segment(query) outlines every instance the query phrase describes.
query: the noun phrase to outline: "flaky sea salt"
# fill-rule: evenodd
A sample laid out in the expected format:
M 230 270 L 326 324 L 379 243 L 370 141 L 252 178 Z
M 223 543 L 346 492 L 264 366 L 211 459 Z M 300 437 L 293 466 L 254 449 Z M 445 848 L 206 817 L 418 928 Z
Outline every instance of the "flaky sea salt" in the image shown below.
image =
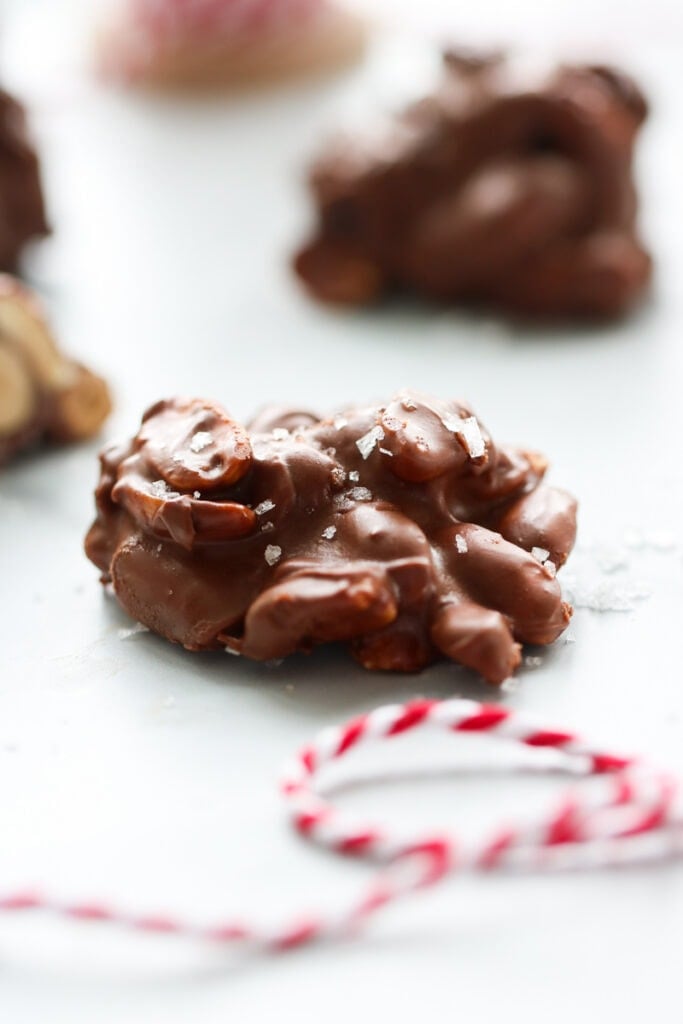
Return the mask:
M 578 581 L 570 577 L 564 577 L 564 589 L 571 603 L 577 608 L 584 608 L 599 612 L 623 612 L 633 610 L 637 602 L 650 596 L 651 591 L 647 585 L 639 583 L 627 583 L 609 578 L 586 583 Z
M 459 553 L 463 554 L 468 552 L 468 546 L 465 538 L 461 534 L 457 534 L 455 540 L 456 548 Z
M 190 449 L 193 453 L 198 454 L 213 443 L 213 437 L 211 433 L 207 431 L 198 431 L 193 436 L 189 444 Z
M 486 451 L 485 443 L 476 417 L 472 416 L 464 418 L 460 418 L 453 416 L 447 416 L 442 420 L 447 429 L 461 437 L 471 458 L 478 458 L 484 455 Z
M 532 547 L 531 554 L 535 559 L 541 563 L 544 563 L 549 557 L 549 551 L 543 548 L 539 547 Z
M 356 441 L 356 445 L 363 459 L 366 460 L 379 442 L 383 440 L 385 435 L 383 429 L 380 425 L 376 425 L 364 435 Z
M 150 488 L 151 494 L 155 497 L 160 498 L 174 498 L 179 497 L 179 492 L 171 490 L 164 480 L 158 480 L 151 483 Z
M 341 416 L 336 416 L 333 421 L 333 425 L 335 429 L 340 430 L 344 428 L 348 425 L 348 421 L 345 417 Z
M 348 477 L 349 481 L 355 483 L 359 481 L 359 471 L 353 470 L 348 473 Z
M 393 452 L 385 448 L 381 447 L 380 446 L 379 451 L 379 452 L 384 455 L 389 457 L 393 457 Z
M 540 667 L 543 662 L 542 658 L 538 656 L 526 656 L 524 659 L 524 664 L 528 667 Z
M 193 497 L 198 500 L 201 498 L 201 493 L 197 490 L 196 489 L 193 493 Z
M 281 546 L 268 544 L 265 549 L 264 556 L 265 560 L 270 567 L 274 565 L 280 560 L 282 553 Z
M 120 628 L 117 632 L 117 638 L 120 640 L 124 640 L 141 633 L 149 632 L 149 628 L 141 623 L 137 623 L 131 627 Z
M 373 496 L 370 490 L 365 487 L 360 486 L 352 488 L 349 492 L 349 496 L 354 500 L 359 501 L 371 501 Z
M 271 521 L 265 521 L 261 526 L 261 532 L 271 532 L 274 528 L 274 523 Z
M 253 511 L 256 515 L 260 516 L 270 511 L 275 508 L 275 503 L 270 499 L 265 499 L 256 506 Z
M 551 559 L 547 559 L 543 564 L 544 567 L 552 577 L 555 577 L 557 573 L 557 568 L 555 563 Z
M 405 411 L 412 411 L 416 410 L 417 406 L 413 400 L 409 398 L 403 398 L 401 404 Z
M 240 656 L 241 652 L 227 645 L 226 645 L 224 649 L 225 653 L 234 656 Z
M 337 530 L 335 526 L 332 525 L 327 527 L 323 530 L 321 535 L 323 539 L 329 540 L 333 539 L 336 534 Z

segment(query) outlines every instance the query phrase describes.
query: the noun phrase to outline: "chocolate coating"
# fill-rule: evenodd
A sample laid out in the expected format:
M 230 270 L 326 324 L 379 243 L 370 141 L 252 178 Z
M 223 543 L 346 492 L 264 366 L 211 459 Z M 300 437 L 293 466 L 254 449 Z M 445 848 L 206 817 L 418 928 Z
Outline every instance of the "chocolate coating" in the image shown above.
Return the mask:
M 0 270 L 14 270 L 24 245 L 33 238 L 41 237 L 48 233 L 40 179 L 38 158 L 28 138 L 24 111 L 21 105 L 4 91 L 0 89 Z
M 373 139 L 343 138 L 333 141 L 312 166 L 310 184 L 319 222 L 313 236 L 294 258 L 295 269 L 312 294 L 325 302 L 354 305 L 375 301 L 391 289 L 412 290 L 434 300 L 484 306 L 532 316 L 606 318 L 619 317 L 641 297 L 651 278 L 651 260 L 637 236 L 632 160 L 635 140 L 648 109 L 637 84 L 620 70 L 594 66 L 562 66 L 547 73 L 535 72 L 503 56 L 452 52 L 445 56 L 443 80 L 435 93 L 410 106 Z
M 111 403 L 108 388 L 104 380 L 82 365 L 62 353 L 53 335 L 37 296 L 11 275 L 0 274 L 0 465 L 19 452 L 42 440 L 59 443 L 83 440 L 96 434 L 110 411 Z
M 494 684 L 504 681 L 520 662 L 519 643 L 549 644 L 562 632 L 571 617 L 554 574 L 572 549 L 576 527 L 576 503 L 570 495 L 541 483 L 548 463 L 538 454 L 496 445 L 466 405 L 403 391 L 384 406 L 352 409 L 328 419 L 282 409 L 261 412 L 246 433 L 217 403 L 173 398 L 151 407 L 133 441 L 103 450 L 95 521 L 86 538 L 86 551 L 125 609 L 146 626 L 190 650 L 224 649 L 263 661 L 332 641 L 345 641 L 358 661 L 367 668 L 416 671 L 443 655 L 473 668 Z

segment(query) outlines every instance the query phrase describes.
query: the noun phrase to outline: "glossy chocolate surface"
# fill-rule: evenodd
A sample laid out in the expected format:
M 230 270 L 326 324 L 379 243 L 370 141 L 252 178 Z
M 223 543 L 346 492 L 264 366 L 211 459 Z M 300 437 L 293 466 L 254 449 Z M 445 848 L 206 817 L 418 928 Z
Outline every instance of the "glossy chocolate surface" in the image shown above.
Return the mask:
M 519 643 L 550 644 L 567 625 L 572 610 L 563 601 L 554 571 L 564 563 L 574 543 L 576 502 L 568 493 L 542 484 L 547 462 L 538 453 L 497 446 L 467 405 L 405 391 L 384 405 L 350 409 L 328 418 L 282 409 L 264 410 L 245 431 L 215 402 L 180 399 L 163 401 L 149 409 L 134 440 L 102 452 L 96 519 L 86 539 L 86 551 L 127 611 L 144 625 L 190 650 L 225 649 L 259 660 L 275 659 L 331 641 L 347 642 L 355 658 L 367 668 L 414 671 L 444 656 L 471 667 L 496 684 L 508 677 L 520 661 Z
M 648 110 L 636 83 L 617 69 L 581 65 L 539 70 L 498 54 L 481 55 L 452 51 L 445 55 L 443 80 L 434 95 L 424 97 L 371 136 L 333 139 L 311 168 L 310 183 L 318 221 L 312 238 L 295 257 L 295 269 L 312 295 L 325 302 L 354 305 L 375 301 L 391 290 L 413 291 L 433 300 L 492 308 L 542 318 L 612 318 L 625 313 L 643 294 L 651 278 L 651 259 L 638 238 L 632 164 L 635 139 Z

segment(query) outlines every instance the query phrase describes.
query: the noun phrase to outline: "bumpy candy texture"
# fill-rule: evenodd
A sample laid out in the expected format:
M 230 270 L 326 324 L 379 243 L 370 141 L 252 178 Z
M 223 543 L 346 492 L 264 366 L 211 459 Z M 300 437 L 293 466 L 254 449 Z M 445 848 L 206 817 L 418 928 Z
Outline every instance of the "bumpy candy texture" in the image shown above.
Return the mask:
M 617 69 L 598 66 L 563 66 L 544 73 L 499 55 L 475 55 L 452 51 L 445 55 L 443 80 L 435 93 L 419 101 L 368 138 L 340 138 L 332 142 L 313 165 L 309 179 L 319 221 L 312 239 L 295 256 L 295 269 L 313 295 L 327 302 L 353 305 L 371 302 L 393 289 L 411 290 L 434 300 L 482 306 L 543 318 L 611 318 L 623 314 L 643 295 L 651 276 L 651 260 L 638 238 L 632 164 L 635 139 L 648 110 L 635 82 Z
M 495 445 L 472 411 L 462 404 L 403 391 L 386 405 L 351 409 L 330 418 L 276 408 L 264 411 L 245 430 L 212 401 L 177 399 L 161 402 L 149 409 L 134 440 L 102 452 L 96 519 L 86 539 L 86 551 L 125 609 L 144 625 L 190 650 L 221 649 L 259 660 L 275 659 L 328 642 L 343 641 L 365 668 L 416 671 L 443 655 L 474 669 L 494 684 L 508 678 L 520 661 L 520 643 L 549 644 L 565 629 L 572 611 L 563 601 L 555 572 L 566 560 L 574 542 L 576 502 L 569 494 L 542 484 L 547 462 L 540 454 Z
M 23 248 L 31 239 L 43 236 L 48 233 L 39 173 L 38 158 L 27 135 L 24 111 L 20 104 L 4 91 L 0 89 L 0 270 L 15 270 Z
M 61 443 L 86 439 L 97 433 L 111 408 L 108 388 L 104 380 L 61 352 L 53 336 L 37 297 L 16 279 L 8 275 L 0 275 L 0 465 L 19 452 L 42 440 Z

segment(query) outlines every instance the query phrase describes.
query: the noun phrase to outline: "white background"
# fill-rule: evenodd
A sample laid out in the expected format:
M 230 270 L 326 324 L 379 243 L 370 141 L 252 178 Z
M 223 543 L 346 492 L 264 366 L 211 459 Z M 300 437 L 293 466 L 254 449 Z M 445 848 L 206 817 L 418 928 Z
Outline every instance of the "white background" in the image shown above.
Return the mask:
M 577 610 L 569 634 L 523 669 L 504 701 L 627 750 L 643 751 L 683 772 L 683 685 L 681 679 L 681 389 L 683 384 L 680 16 L 664 4 L 531 5 L 376 4 L 381 16 L 402 34 L 386 35 L 365 69 L 331 82 L 247 97 L 202 102 L 144 98 L 97 90 L 76 68 L 77 44 L 94 5 L 20 1 L 4 5 L 3 75 L 29 101 L 42 154 L 53 236 L 33 252 L 27 268 L 46 298 L 64 345 L 109 375 L 118 407 L 106 434 L 132 433 L 146 404 L 177 391 L 219 398 L 240 418 L 269 400 L 327 409 L 388 394 L 403 384 L 468 398 L 497 437 L 543 449 L 553 459 L 552 479 L 581 498 L 581 549 L 566 568 L 584 590 L 601 581 L 614 592 L 647 584 L 649 593 L 628 612 Z M 0 476 L 0 889 L 39 884 L 60 898 L 99 898 L 128 906 L 215 918 L 237 911 L 269 921 L 292 909 L 340 904 L 367 878 L 367 868 L 318 853 L 295 838 L 284 824 L 274 785 L 280 763 L 321 726 L 382 703 L 417 694 L 492 697 L 471 673 L 446 664 L 409 677 L 365 674 L 340 652 L 317 653 L 270 669 L 219 656 L 191 656 L 145 633 L 119 637 L 131 624 L 103 594 L 80 546 L 91 515 L 98 443 L 22 460 Z M 658 258 L 657 283 L 651 302 L 627 323 L 590 331 L 536 330 L 406 303 L 380 312 L 340 315 L 308 303 L 287 271 L 287 255 L 305 232 L 310 212 L 301 183 L 306 157 L 335 122 L 363 118 L 416 92 L 431 63 L 422 32 L 450 24 L 456 37 L 606 50 L 640 72 L 654 103 L 639 155 L 644 230 Z M 683 947 L 683 869 L 678 866 L 558 878 L 456 880 L 383 915 L 356 941 L 254 963 L 169 940 L 146 940 L 28 918 L 0 920 L 0 1016 L 12 1024 L 204 1022 L 397 1020 L 681 1022 L 680 970 Z M 551 783 L 422 772 L 448 752 L 401 739 L 388 759 L 364 762 L 342 794 L 344 806 L 393 822 L 474 827 L 543 804 Z M 623 536 L 631 527 L 657 543 L 625 550 Z M 604 549 L 617 547 L 626 564 L 605 573 Z M 384 777 L 375 785 L 359 785 L 375 765 Z

